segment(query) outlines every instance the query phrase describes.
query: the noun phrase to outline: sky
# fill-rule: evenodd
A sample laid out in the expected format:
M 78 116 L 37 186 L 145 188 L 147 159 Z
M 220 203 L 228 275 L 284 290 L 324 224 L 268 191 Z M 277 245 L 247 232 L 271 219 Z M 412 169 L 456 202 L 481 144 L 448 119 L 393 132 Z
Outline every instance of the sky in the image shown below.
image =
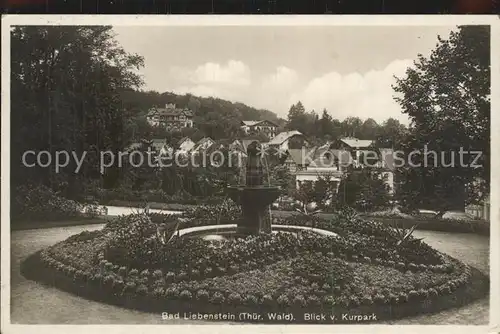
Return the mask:
M 393 98 L 395 93 L 391 87 L 395 82 L 394 76 L 403 78 L 407 68 L 412 65 L 418 54 L 428 55 L 436 47 L 438 34 L 446 39 L 455 27 L 451 26 L 344 26 L 305 26 L 289 27 L 235 26 L 212 26 L 208 27 L 178 26 L 116 26 L 114 30 L 118 41 L 127 52 L 140 54 L 144 57 L 145 65 L 140 71 L 145 82 L 143 90 L 169 91 L 180 94 L 190 93 L 199 96 L 212 96 L 236 102 L 241 102 L 253 107 L 271 110 L 285 119 L 291 105 L 300 100 L 308 111 L 314 110 L 320 115 L 325 108 L 332 117 L 342 120 L 348 117 L 372 118 L 380 123 L 390 117 L 398 119 L 407 125 L 409 121 Z

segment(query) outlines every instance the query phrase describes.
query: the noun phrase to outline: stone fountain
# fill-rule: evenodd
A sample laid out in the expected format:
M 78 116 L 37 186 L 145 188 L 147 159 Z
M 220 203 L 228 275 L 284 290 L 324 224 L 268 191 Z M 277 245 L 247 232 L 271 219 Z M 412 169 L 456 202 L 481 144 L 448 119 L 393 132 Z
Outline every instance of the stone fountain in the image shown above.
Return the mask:
M 231 186 L 227 188 L 228 196 L 235 202 L 241 206 L 242 212 L 242 216 L 237 225 L 236 234 L 251 235 L 262 233 L 271 233 L 271 221 L 269 205 L 280 196 L 280 188 L 269 184 L 264 184 L 264 167 L 267 167 L 265 155 L 260 155 L 261 149 L 261 145 L 257 142 L 253 142 L 247 148 L 247 158 L 244 170 L 242 184 L 237 186 Z
M 241 206 L 242 212 L 242 217 L 238 220 L 237 224 L 231 224 L 199 226 L 185 228 L 178 231 L 178 236 L 191 238 L 192 237 L 200 237 L 206 240 L 216 241 L 231 238 L 237 238 L 264 233 L 276 233 L 283 232 L 296 234 L 301 231 L 307 230 L 321 235 L 330 236 L 337 236 L 334 232 L 305 226 L 299 226 L 279 224 L 271 225 L 270 205 L 280 194 L 280 187 L 271 185 L 269 179 L 269 171 L 267 166 L 267 162 L 264 156 L 259 154 L 262 148 L 258 142 L 254 142 L 247 147 L 247 156 L 246 163 L 241 167 L 240 185 L 234 186 L 229 186 L 227 189 L 228 196 L 236 203 Z M 268 177 L 267 182 L 264 182 L 266 176 Z M 266 168 L 267 176 L 264 171 Z

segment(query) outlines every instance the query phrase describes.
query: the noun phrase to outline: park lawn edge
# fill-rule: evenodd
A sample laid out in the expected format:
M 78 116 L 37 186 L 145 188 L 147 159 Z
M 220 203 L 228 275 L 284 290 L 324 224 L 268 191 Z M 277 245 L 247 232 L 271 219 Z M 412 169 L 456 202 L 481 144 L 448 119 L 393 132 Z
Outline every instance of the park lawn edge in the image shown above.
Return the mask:
M 92 225 L 105 224 L 109 222 L 110 220 L 116 218 L 113 216 L 109 216 L 106 215 L 102 216 L 89 218 L 78 216 L 71 218 L 64 219 L 60 220 L 46 221 L 11 221 L 11 230 L 15 231 L 51 228 L 62 227 L 67 227 L 85 225 Z
M 226 304 L 218 305 L 207 302 L 158 299 L 149 295 L 144 296 L 132 295 L 128 296 L 116 295 L 102 287 L 97 287 L 86 284 L 76 284 L 72 278 L 46 266 L 41 259 L 40 255 L 43 249 L 26 258 L 21 264 L 21 273 L 25 278 L 69 292 L 86 299 L 137 310 L 155 313 L 160 317 L 162 312 L 167 312 L 171 314 L 180 313 L 181 319 L 184 313 L 214 314 L 218 313 L 225 314 L 254 313 L 263 315 L 264 322 L 260 319 L 259 323 L 302 323 L 307 324 L 330 323 L 375 323 L 379 321 L 395 320 L 408 317 L 439 312 L 448 309 L 460 307 L 487 296 L 489 289 L 489 277 L 475 268 L 471 268 L 471 277 L 469 283 L 460 287 L 451 294 L 445 295 L 440 295 L 429 304 L 424 302 L 408 302 L 396 305 L 382 305 L 378 304 L 364 305 L 354 308 L 346 309 L 336 306 L 334 311 L 322 308 L 304 308 L 288 307 L 283 309 L 278 307 L 265 309 L 261 306 L 252 307 L 244 305 L 234 305 Z M 303 321 L 303 313 L 327 314 L 327 322 Z M 270 313 L 279 314 L 293 314 L 296 321 L 284 320 L 265 321 L 266 315 Z M 376 319 L 346 321 L 342 320 L 342 314 L 355 315 L 376 315 Z M 329 314 L 335 314 L 337 319 L 333 321 L 328 321 Z M 237 317 L 234 321 L 243 321 Z M 248 320 L 244 322 L 253 322 Z
M 490 236 L 490 229 L 489 224 L 483 223 L 478 223 L 456 222 L 431 219 L 427 220 L 419 219 L 391 218 L 383 217 L 376 217 L 364 215 L 360 215 L 361 218 L 378 222 L 390 226 L 397 225 L 406 228 L 410 228 L 414 225 L 417 225 L 415 229 L 431 231 L 457 233 L 470 233 L 487 236 Z M 75 217 L 62 220 L 50 221 L 11 221 L 11 231 L 62 227 L 97 224 L 105 224 L 118 216 L 114 216 L 106 215 L 92 218 Z M 181 205 L 177 207 L 171 207 L 168 209 L 160 205 L 149 207 L 152 209 L 173 210 L 184 210 L 196 206 Z M 284 218 L 296 214 L 292 211 L 277 211 L 273 210 L 272 213 L 274 217 Z M 328 219 L 334 216 L 328 213 L 318 214 L 319 217 Z M 131 202 L 129 206 L 122 202 L 120 206 L 134 207 Z

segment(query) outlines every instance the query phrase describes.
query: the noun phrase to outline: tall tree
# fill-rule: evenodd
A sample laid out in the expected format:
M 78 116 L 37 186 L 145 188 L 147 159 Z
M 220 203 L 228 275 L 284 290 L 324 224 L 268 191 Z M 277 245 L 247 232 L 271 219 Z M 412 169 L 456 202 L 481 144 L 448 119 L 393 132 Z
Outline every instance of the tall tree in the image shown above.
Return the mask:
M 382 125 L 379 129 L 376 139 L 379 147 L 392 148 L 399 148 L 405 139 L 408 131 L 406 127 L 398 120 L 393 118 L 388 118 Z
M 361 128 L 363 123 L 361 119 L 358 117 L 348 117 L 342 122 L 341 126 L 342 130 L 342 136 L 357 137 L 359 137 L 361 133 Z
M 367 118 L 363 123 L 360 130 L 360 135 L 359 139 L 367 139 L 372 140 L 376 138 L 378 134 L 379 130 L 379 126 L 375 120 L 371 118 Z
M 389 207 L 390 199 L 389 186 L 387 185 L 385 177 L 375 168 L 365 168 L 360 170 L 352 170 L 348 173 L 342 179 L 339 185 L 336 204 L 340 206 L 348 206 L 363 211 L 370 211 L 383 209 Z
M 439 37 L 437 46 L 428 58 L 420 55 L 412 68 L 408 69 L 404 78 L 398 78 L 394 89 L 397 94 L 395 98 L 412 122 L 411 135 L 405 144 L 407 152 L 416 150 L 422 151 L 426 145 L 427 149 L 437 152 L 437 158 L 428 154 L 427 167 L 408 167 L 404 169 L 404 188 L 407 195 L 406 202 L 413 207 L 432 206 L 439 200 L 441 212 L 451 209 L 463 209 L 466 202 L 476 200 L 489 192 L 490 168 L 490 26 L 461 26 L 445 40 Z M 466 151 L 482 151 L 481 158 L 476 162 L 480 167 L 474 168 L 470 165 L 474 162 L 475 154 L 464 155 L 462 164 L 459 156 L 461 148 Z M 476 180 L 481 180 L 482 187 L 467 187 Z M 452 167 L 444 166 L 443 161 L 448 165 L 453 154 L 456 157 Z M 420 155 L 415 163 L 424 162 L 425 157 Z M 471 194 L 466 194 L 467 189 L 471 190 Z
M 98 157 L 100 151 L 110 150 L 116 153 L 125 146 L 123 106 L 119 97 L 121 91 L 139 87 L 143 81 L 134 71 L 143 65 L 143 57 L 127 53 L 114 41 L 111 26 L 30 26 L 14 28 L 11 35 L 11 116 L 12 140 L 11 159 L 12 181 L 14 186 L 24 183 L 29 180 L 54 186 L 54 172 L 53 165 L 47 168 L 26 168 L 22 163 L 23 153 L 28 150 L 49 151 L 53 157 L 56 151 L 74 152 L 80 157 L 85 152 Z M 81 178 L 74 173 L 76 166 L 74 159 L 70 159 L 70 163 L 64 170 L 60 171 L 58 179 L 66 179 L 70 186 L 69 194 L 78 194 Z M 96 159 L 86 159 L 80 173 L 93 178 L 101 177 Z M 117 169 L 112 169 L 106 176 L 104 181 L 114 183 L 117 178 Z
M 332 118 L 328 113 L 326 109 L 324 109 L 322 115 L 322 116 L 319 120 L 319 126 L 317 130 L 318 131 L 320 136 L 323 138 L 326 136 L 332 136 L 333 134 L 333 125 Z

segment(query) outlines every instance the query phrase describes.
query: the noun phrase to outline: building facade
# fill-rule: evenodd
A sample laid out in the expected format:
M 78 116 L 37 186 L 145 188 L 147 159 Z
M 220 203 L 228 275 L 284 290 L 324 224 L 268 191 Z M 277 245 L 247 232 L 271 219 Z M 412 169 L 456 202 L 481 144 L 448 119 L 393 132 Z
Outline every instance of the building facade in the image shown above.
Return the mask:
M 294 147 L 295 144 L 299 143 L 301 144 L 297 146 L 306 147 L 309 145 L 305 137 L 301 132 L 295 130 L 291 131 L 282 132 L 278 134 L 265 145 L 283 151 L 287 151 L 290 149 L 295 149 L 300 147 Z M 289 144 L 294 143 L 291 145 Z
M 184 108 L 185 109 L 177 108 L 175 104 L 166 104 L 164 108 L 160 108 L 154 107 L 150 109 L 146 117 L 148 122 L 151 126 L 155 126 L 167 128 L 189 128 L 193 127 L 193 113 L 191 110 Z
M 270 139 L 276 136 L 278 130 L 278 126 L 272 122 L 265 120 L 261 121 L 242 121 L 241 126 L 245 133 L 250 135 L 253 134 L 263 133 Z

